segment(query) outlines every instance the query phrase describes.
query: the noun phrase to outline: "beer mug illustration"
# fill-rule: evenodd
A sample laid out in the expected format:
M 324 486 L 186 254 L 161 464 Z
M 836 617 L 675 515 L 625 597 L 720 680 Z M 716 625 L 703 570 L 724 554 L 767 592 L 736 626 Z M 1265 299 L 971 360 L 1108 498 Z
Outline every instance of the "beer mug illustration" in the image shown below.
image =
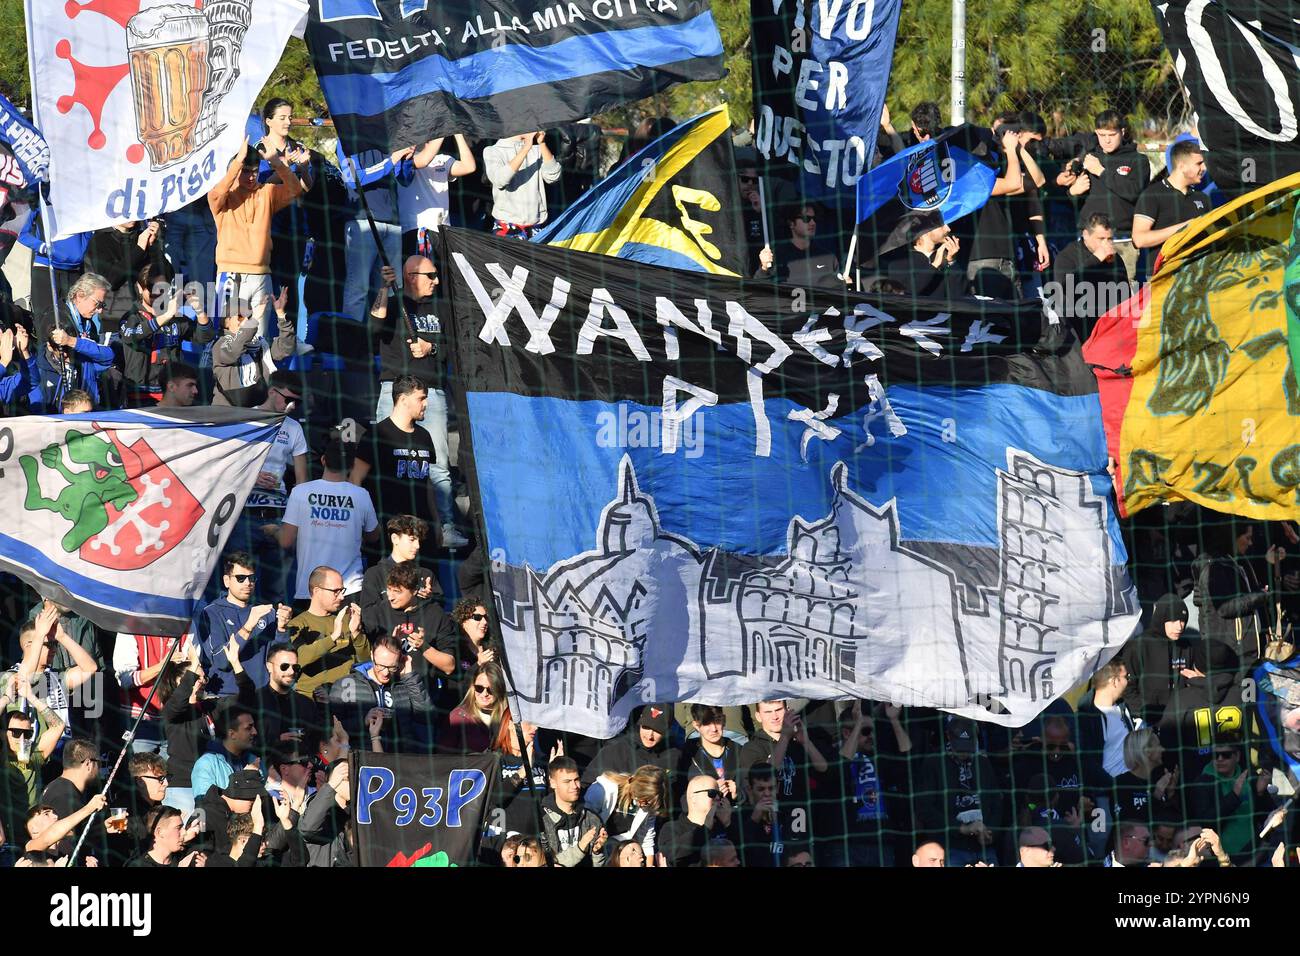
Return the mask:
M 195 136 L 209 79 L 208 52 L 208 21 L 200 10 L 180 4 L 169 4 L 150 8 L 135 15 L 127 24 L 127 48 L 139 140 L 147 150 L 153 170 L 160 170 L 190 155 L 199 145 Z

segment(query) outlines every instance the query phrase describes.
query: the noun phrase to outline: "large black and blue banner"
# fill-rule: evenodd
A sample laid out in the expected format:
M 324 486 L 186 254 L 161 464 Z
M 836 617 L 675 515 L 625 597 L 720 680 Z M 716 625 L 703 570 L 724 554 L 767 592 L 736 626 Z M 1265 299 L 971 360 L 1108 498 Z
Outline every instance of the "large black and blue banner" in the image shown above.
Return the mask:
M 718 79 L 723 75 L 721 41 L 708 0 L 515 0 L 490 4 L 473 0 L 315 0 L 304 35 L 338 133 L 348 154 L 377 148 L 384 154 L 456 131 L 477 138 L 503 137 L 574 121 L 665 90 L 679 82 Z
M 802 172 L 804 196 L 808 199 L 831 199 L 851 192 L 870 163 L 875 145 L 891 67 L 901 0 L 751 0 L 752 32 L 751 48 L 756 148 L 773 173 L 792 168 Z
M 629 262 L 452 229 L 445 232 L 444 276 L 454 317 L 453 362 L 464 398 L 471 479 L 481 505 L 498 616 L 524 718 L 601 738 L 616 732 L 639 703 L 674 699 L 736 704 L 777 696 L 873 698 L 948 709 L 1018 727 L 1114 653 L 1135 629 L 1137 606 L 1115 521 L 1095 380 L 1057 324 L 1030 303 L 947 304 L 898 297 L 831 294 Z
M 487 809 L 492 804 L 494 783 L 499 777 L 499 757 L 496 753 L 446 756 L 387 754 L 359 750 L 354 752 L 351 810 L 359 865 L 365 867 L 448 867 L 474 863 Z

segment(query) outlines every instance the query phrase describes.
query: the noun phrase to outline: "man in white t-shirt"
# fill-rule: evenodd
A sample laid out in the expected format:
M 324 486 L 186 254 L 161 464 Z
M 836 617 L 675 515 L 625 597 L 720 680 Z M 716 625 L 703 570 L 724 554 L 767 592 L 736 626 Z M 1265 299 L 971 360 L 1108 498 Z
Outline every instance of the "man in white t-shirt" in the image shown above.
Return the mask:
M 313 568 L 324 565 L 339 569 L 348 595 L 359 595 L 363 580 L 364 564 L 361 552 L 362 544 L 376 544 L 379 539 L 378 521 L 370 495 L 366 490 L 347 481 L 350 455 L 342 442 L 332 439 L 321 458 L 324 470 L 324 478 L 297 485 L 290 494 L 283 521 L 275 535 L 284 550 L 296 549 L 297 563 L 295 602 L 306 602 L 310 596 L 308 581 Z
M 449 183 L 451 178 L 471 175 L 478 167 L 464 134 L 456 133 L 455 137 L 457 152 L 456 158 L 442 151 L 445 136 L 430 140 L 417 149 L 402 152 L 411 156 L 415 172 L 409 185 L 399 186 L 398 199 L 404 250 L 413 251 L 421 255 L 430 255 L 428 234 L 441 228 L 449 219 Z

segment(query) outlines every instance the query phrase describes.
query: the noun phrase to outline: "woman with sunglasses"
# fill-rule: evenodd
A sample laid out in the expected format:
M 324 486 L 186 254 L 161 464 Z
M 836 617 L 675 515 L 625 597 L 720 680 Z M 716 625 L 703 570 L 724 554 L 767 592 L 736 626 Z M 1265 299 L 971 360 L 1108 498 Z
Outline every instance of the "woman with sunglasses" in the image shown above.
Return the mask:
M 471 674 L 479 665 L 493 663 L 502 666 L 502 657 L 494 641 L 490 640 L 487 612 L 482 600 L 476 596 L 469 596 L 459 600 L 452 612 L 452 618 L 457 628 L 458 640 L 456 655 L 458 664 L 455 674 L 443 679 L 450 699 L 457 701 L 464 699 L 472 691 L 465 675 Z
M 668 816 L 668 791 L 666 773 L 655 765 L 642 765 L 633 774 L 604 773 L 593 782 L 584 799 L 585 804 L 603 820 L 605 829 L 612 839 L 640 844 L 645 858 L 654 858 L 658 821 Z
M 452 753 L 482 753 L 490 750 L 499 737 L 508 712 L 503 671 L 497 664 L 488 662 L 472 668 L 469 690 L 459 705 L 451 711 L 439 739 L 440 749 Z

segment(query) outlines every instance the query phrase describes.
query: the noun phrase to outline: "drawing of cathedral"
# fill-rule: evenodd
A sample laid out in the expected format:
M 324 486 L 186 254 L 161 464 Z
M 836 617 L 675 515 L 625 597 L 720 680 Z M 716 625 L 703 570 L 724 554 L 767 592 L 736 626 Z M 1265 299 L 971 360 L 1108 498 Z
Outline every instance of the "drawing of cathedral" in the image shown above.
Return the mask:
M 605 713 L 637 686 L 643 675 L 649 623 L 654 619 L 661 630 L 678 615 L 683 635 L 687 632 L 687 590 L 683 583 L 699 576 L 697 550 L 689 541 L 662 532 L 653 500 L 640 492 L 629 457 L 620 463 L 618 493 L 602 512 L 596 533 L 597 548 L 555 565 L 543 576 L 527 568 L 526 599 L 503 611 L 502 626 L 524 631 L 535 649 L 537 671 L 532 688 L 520 687 L 527 700 Z
M 951 574 L 905 551 L 899 544 L 897 515 L 892 501 L 878 509 L 848 489 L 846 466 L 837 462 L 830 474 L 835 493 L 829 515 L 812 522 L 794 516 L 788 529 L 788 557 L 774 568 L 757 568 L 739 576 L 730 588 L 719 589 L 708 562 L 703 583 L 705 635 L 701 650 L 707 678 L 741 676 L 786 686 L 829 681 L 848 694 L 861 693 L 867 682 L 923 664 L 923 673 L 963 674 L 953 578 Z M 721 592 L 727 594 L 728 605 L 708 598 Z M 728 629 L 736 636 L 725 640 Z

